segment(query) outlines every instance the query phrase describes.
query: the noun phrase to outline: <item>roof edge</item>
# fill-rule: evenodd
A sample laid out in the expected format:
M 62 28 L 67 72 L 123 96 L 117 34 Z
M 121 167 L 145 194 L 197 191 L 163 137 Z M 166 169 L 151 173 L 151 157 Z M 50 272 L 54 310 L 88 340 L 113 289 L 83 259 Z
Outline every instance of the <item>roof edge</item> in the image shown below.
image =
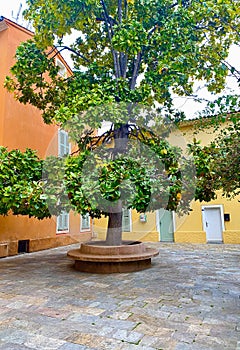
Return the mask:
M 218 118 L 222 115 L 220 114 L 216 114 L 218 115 L 214 115 L 197 118 L 187 119 L 180 121 L 179 125 L 184 126 L 190 126 L 194 124 L 199 122 L 206 123 L 210 121 L 210 120 L 214 118 Z M 240 116 L 240 111 L 234 111 L 236 112 L 231 112 L 223 114 L 225 115 L 225 121 L 226 121 L 230 120 L 232 116 L 234 116 L 236 113 L 236 116 Z
M 2 30 L 7 29 L 9 25 L 14 27 L 28 34 L 33 37 L 34 36 L 34 32 L 11 20 L 3 16 L 0 16 L 0 30 L 1 32 L 1 23 L 4 23 L 5 21 L 6 27 L 7 28 L 2 29 Z M 54 52 L 55 53 L 57 54 L 62 62 L 66 67 L 69 73 L 71 74 L 73 73 L 72 70 L 69 65 L 61 54 L 57 49 L 55 46 L 53 46 Z
M 29 30 L 30 29 L 25 28 L 24 26 L 20 25 L 17 23 L 3 16 L 0 17 L 1 19 L 1 21 L 5 21 L 8 24 L 19 29 L 28 34 L 33 36 L 34 34 L 34 32 Z

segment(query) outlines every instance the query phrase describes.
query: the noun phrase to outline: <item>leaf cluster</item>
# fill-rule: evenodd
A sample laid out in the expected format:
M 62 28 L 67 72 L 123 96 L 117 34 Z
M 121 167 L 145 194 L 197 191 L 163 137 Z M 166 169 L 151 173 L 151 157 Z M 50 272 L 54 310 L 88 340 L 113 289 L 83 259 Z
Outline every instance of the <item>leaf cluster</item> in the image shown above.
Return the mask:
M 209 201 L 216 198 L 217 191 L 221 190 L 223 196 L 230 199 L 240 194 L 240 170 L 239 166 L 240 162 L 240 125 L 239 119 L 234 123 L 226 124 L 217 137 L 207 146 L 202 146 L 196 141 L 188 147 L 194 158 L 196 167 L 197 183 L 196 198 L 202 201 Z
M 0 205 L 0 214 L 7 215 L 10 211 L 15 215 L 27 215 L 30 217 L 34 216 L 40 219 L 51 216 L 44 200 L 42 200 L 42 168 L 43 164 L 34 151 L 28 149 L 24 152 L 17 150 L 8 151 L 5 147 L 0 147 L 0 194 L 1 198 Z
M 177 210 L 180 212 L 185 212 L 189 210 L 189 205 L 194 195 L 192 191 L 194 187 L 194 176 L 188 176 L 183 172 L 184 164 L 181 164 L 182 168 L 180 168 L 179 155 L 179 151 L 172 147 L 164 140 L 159 141 L 152 139 L 140 144 L 132 143 L 126 154 L 114 155 L 114 148 L 101 148 L 101 150 L 95 153 L 88 150 L 83 151 L 73 157 L 67 158 L 65 168 L 65 179 L 64 181 L 70 202 L 74 209 L 78 212 L 85 214 L 88 212 L 92 217 L 100 217 L 100 215 L 107 215 L 120 198 L 124 207 L 133 208 L 140 212 L 151 211 L 163 207 L 170 210 Z M 186 162 L 185 166 L 187 167 L 191 164 Z
M 7 87 L 16 91 L 19 99 L 24 103 L 29 102 L 42 110 L 45 121 L 49 122 L 56 117 L 58 122 L 63 122 L 90 107 L 110 102 L 136 102 L 151 106 L 156 102 L 168 108 L 172 107 L 172 92 L 189 97 L 193 92 L 193 79 L 205 80 L 209 91 L 218 92 L 224 88 L 225 79 L 230 69 L 225 62 L 231 44 L 239 41 L 238 1 L 222 1 L 208 0 L 204 1 L 136 0 L 132 1 L 88 0 L 83 1 L 75 0 L 70 1 L 58 0 L 28 0 L 29 8 L 26 12 L 27 18 L 32 21 L 35 28 L 34 44 L 22 45 L 17 54 L 17 62 L 13 69 L 14 79 L 8 78 Z M 70 33 L 72 29 L 78 30 L 79 35 L 74 44 L 67 48 L 71 51 L 75 66 L 71 80 L 62 81 L 56 77 L 51 56 L 47 57 L 46 50 L 58 42 L 61 51 L 62 36 Z M 47 70 L 51 79 L 47 81 L 46 72 Z

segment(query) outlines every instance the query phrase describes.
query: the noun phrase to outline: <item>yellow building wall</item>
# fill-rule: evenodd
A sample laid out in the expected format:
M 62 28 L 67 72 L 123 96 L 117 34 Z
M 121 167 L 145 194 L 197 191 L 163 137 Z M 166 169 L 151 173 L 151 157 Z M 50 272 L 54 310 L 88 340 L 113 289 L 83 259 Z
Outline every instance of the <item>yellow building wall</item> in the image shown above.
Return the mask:
M 191 207 L 192 211 L 190 211 L 188 215 L 180 216 L 174 215 L 175 223 L 174 241 L 178 243 L 206 243 L 206 233 L 203 228 L 202 215 L 202 206 L 213 205 L 223 205 L 223 212 L 230 214 L 230 222 L 224 222 L 225 229 L 222 234 L 223 236 L 223 243 L 232 244 L 240 244 L 240 196 L 230 200 L 222 197 L 219 191 L 217 199 L 207 202 L 192 202 Z M 123 232 L 123 239 L 129 239 L 145 241 L 159 241 L 161 236 L 157 230 L 156 213 L 147 213 L 147 223 L 141 223 L 139 219 L 139 214 L 132 210 L 132 232 Z M 188 143 L 194 140 L 193 139 L 201 140 L 202 145 L 208 144 L 216 135 L 211 128 L 203 129 L 196 133 L 196 129 L 194 129 L 194 122 L 188 121 L 182 123 L 181 129 L 176 129 L 170 138 L 170 142 L 174 145 L 179 146 L 185 151 Z M 98 220 L 94 220 L 94 228 L 95 236 L 101 239 L 105 239 L 106 235 L 107 220 L 105 217 Z
M 174 215 L 174 223 L 175 227 L 174 236 L 174 242 L 179 243 L 198 243 L 200 244 L 207 243 L 206 237 L 206 233 L 203 228 L 202 213 L 202 206 L 221 205 L 223 206 L 223 212 L 226 214 L 230 214 L 230 222 L 224 222 L 225 229 L 223 232 L 223 243 L 230 244 L 240 244 L 240 218 L 239 203 L 240 197 L 231 200 L 231 201 L 221 197 L 219 192 L 218 198 L 210 202 L 192 202 L 191 208 L 192 210 L 186 215 L 182 216 Z M 132 228 L 131 232 L 123 232 L 123 240 L 136 240 L 154 242 L 160 241 L 161 234 L 157 230 L 157 218 L 156 213 L 147 213 L 147 222 L 145 223 L 140 222 L 139 217 L 140 214 L 133 210 L 132 211 Z M 93 229 L 95 237 L 102 240 L 106 238 L 107 225 L 108 219 L 103 217 L 100 219 L 94 219 L 94 225 Z
M 147 218 L 147 222 L 140 222 L 140 214 L 135 211 L 136 210 L 131 210 L 132 224 L 131 232 L 123 232 L 123 240 L 133 240 L 147 242 L 145 241 L 158 242 L 159 240 L 159 234 L 156 227 L 156 216 L 155 212 L 146 213 Z M 103 217 L 100 219 L 94 219 L 93 230 L 94 234 L 93 235 L 99 239 L 104 240 L 106 237 L 108 218 Z
M 223 239 L 223 243 L 234 244 L 240 244 L 240 203 L 239 205 L 240 196 L 230 200 L 222 197 L 220 191 L 217 198 L 209 202 L 201 202 L 197 201 L 192 203 L 192 211 L 187 215 L 180 217 L 176 216 L 176 229 L 174 234 L 175 242 L 182 243 L 206 243 L 206 233 L 203 229 L 202 214 L 202 206 L 221 205 L 223 209 L 223 214 L 230 214 L 230 222 L 224 221 L 224 230 L 222 233 Z
M 201 208 L 197 202 L 193 202 L 191 206 L 192 211 L 191 211 L 187 214 L 183 216 L 175 216 L 175 224 L 174 241 L 177 243 L 206 243 L 206 234 L 202 227 L 202 217 Z
M 239 196 L 229 201 L 224 200 L 224 212 L 230 214 L 230 220 L 229 222 L 225 221 L 225 230 L 223 233 L 223 242 L 229 244 L 240 244 L 240 205 L 239 200 L 240 202 L 240 196 Z
M 223 212 L 230 214 L 230 222 L 224 222 L 225 229 L 223 232 L 223 243 L 236 244 L 240 244 L 240 196 L 230 200 L 223 198 L 220 191 L 219 191 L 216 199 L 209 202 L 201 202 L 197 201 L 192 203 L 192 211 L 186 216 L 180 217 L 176 217 L 176 230 L 174 236 L 176 242 L 206 243 L 206 233 L 203 229 L 202 216 L 202 206 L 219 205 L 223 205 Z M 181 143 L 187 145 L 187 143 L 193 141 L 193 137 L 201 141 L 201 145 L 208 145 L 216 136 L 227 124 L 223 124 L 216 134 L 213 130 L 213 128 L 202 129 L 197 131 L 194 127 L 194 122 L 187 121 L 182 124 L 180 129 L 172 136 L 174 140 L 181 139 L 186 141 Z

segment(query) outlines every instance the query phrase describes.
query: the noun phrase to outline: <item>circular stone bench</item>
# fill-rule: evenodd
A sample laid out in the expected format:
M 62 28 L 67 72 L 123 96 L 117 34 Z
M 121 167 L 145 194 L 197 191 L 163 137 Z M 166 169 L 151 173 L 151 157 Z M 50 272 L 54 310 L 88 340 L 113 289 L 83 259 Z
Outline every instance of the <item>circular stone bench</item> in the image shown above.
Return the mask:
M 68 257 L 75 260 L 74 268 L 82 272 L 99 273 L 109 273 L 130 272 L 142 270 L 151 267 L 151 258 L 159 254 L 157 249 L 147 247 L 144 243 L 136 241 L 123 241 L 121 246 L 110 246 L 104 245 L 105 241 L 97 241 L 95 242 L 82 243 L 79 249 L 71 250 L 67 253 Z

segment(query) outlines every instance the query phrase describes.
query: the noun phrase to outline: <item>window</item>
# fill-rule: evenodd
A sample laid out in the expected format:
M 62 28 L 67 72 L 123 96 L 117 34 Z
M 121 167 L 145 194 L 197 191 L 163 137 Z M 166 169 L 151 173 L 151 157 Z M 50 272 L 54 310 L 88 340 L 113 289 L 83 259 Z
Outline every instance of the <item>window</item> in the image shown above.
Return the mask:
M 64 210 L 57 218 L 57 233 L 68 232 L 69 232 L 69 213 L 65 212 Z
M 122 212 L 122 231 L 125 232 L 131 232 L 131 213 L 130 209 L 124 208 Z
M 66 78 L 67 76 L 67 71 L 65 65 L 58 59 L 56 59 L 56 65 L 58 68 L 58 73 L 61 77 Z
M 70 147 L 68 133 L 65 131 L 60 129 L 58 132 L 58 155 L 59 157 L 63 157 L 68 154 L 70 153 Z M 67 211 L 62 211 L 62 213 L 58 216 L 57 217 L 57 233 L 68 232 L 69 232 L 69 213 L 65 212 Z
M 81 215 L 81 222 L 80 231 L 82 231 L 89 230 L 90 228 L 90 217 L 88 213 L 84 215 Z
M 64 157 L 66 155 L 70 153 L 71 149 L 69 141 L 68 133 L 65 131 L 60 129 L 58 133 L 58 154 L 60 157 Z

